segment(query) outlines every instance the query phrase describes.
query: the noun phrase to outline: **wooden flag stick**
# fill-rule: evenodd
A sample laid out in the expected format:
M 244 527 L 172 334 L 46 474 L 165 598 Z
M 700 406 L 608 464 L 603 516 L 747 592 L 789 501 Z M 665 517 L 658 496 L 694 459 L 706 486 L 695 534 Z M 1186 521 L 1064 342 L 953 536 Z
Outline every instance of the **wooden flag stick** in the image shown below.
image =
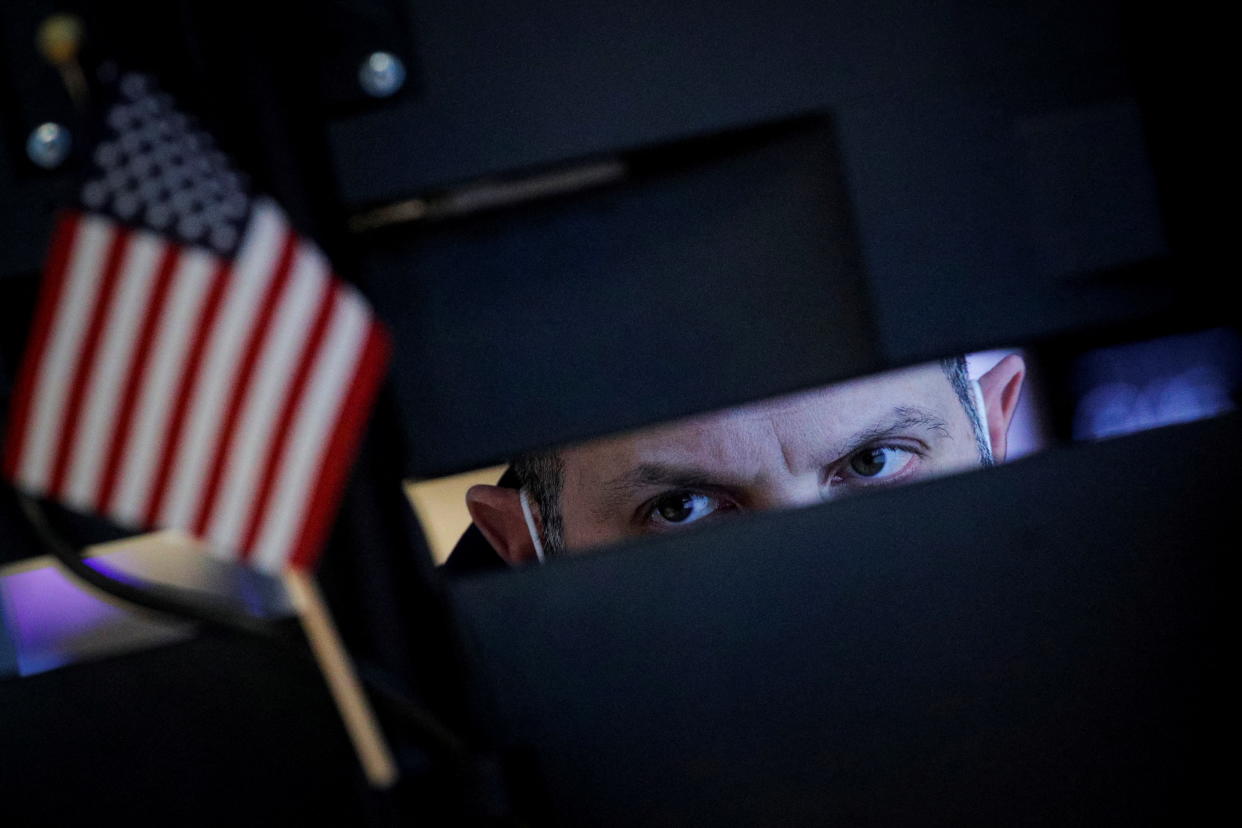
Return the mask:
M 380 731 L 378 723 L 332 621 L 322 596 L 312 577 L 304 570 L 288 569 L 283 578 L 287 591 L 298 614 L 321 670 L 325 677 L 369 783 L 375 788 L 384 789 L 394 784 L 398 775 L 397 767 Z

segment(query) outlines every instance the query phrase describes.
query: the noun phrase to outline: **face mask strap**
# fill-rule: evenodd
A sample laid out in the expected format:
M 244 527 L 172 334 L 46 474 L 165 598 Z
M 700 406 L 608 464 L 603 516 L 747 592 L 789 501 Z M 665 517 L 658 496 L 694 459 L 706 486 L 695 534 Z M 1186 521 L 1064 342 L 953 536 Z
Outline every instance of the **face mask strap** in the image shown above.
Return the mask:
M 976 380 L 971 380 L 970 385 L 974 400 L 978 416 L 982 425 L 983 438 L 989 453 L 993 452 L 992 442 L 988 425 L 986 406 L 982 389 L 980 383 Z
M 541 564 L 545 562 L 545 555 L 539 533 L 535 524 L 528 496 L 524 487 L 519 490 L 519 498 L 525 522 L 532 541 L 535 553 L 538 560 Z

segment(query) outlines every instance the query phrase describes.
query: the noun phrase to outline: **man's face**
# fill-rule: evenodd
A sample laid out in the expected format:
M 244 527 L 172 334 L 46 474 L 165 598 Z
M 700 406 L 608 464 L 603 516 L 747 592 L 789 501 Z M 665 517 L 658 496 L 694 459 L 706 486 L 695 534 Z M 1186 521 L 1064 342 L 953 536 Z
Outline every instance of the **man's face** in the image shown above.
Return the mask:
M 810 505 L 848 495 L 979 467 L 984 462 L 973 422 L 940 363 L 931 363 L 600 439 L 558 450 L 562 481 L 554 499 L 559 518 L 559 546 L 571 553 L 632 537 L 677 530 L 750 512 Z M 466 495 L 472 518 L 499 556 L 512 564 L 532 560 L 536 555 L 517 491 L 496 486 L 474 486 Z M 1022 358 L 1011 354 L 978 379 L 986 410 L 979 413 L 998 462 L 1004 459 L 1008 426 L 1016 406 L 1025 371 Z
M 804 506 L 848 495 L 979 466 L 982 459 L 971 421 L 940 366 L 934 363 L 580 444 L 559 452 L 565 469 L 560 501 L 566 550 L 580 550 L 632 536 L 666 532 L 751 511 Z

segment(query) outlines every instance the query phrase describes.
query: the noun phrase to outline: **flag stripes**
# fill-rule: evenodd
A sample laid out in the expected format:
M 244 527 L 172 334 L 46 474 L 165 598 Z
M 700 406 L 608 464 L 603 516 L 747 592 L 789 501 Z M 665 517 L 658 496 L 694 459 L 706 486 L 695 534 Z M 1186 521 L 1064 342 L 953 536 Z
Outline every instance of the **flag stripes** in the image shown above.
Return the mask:
M 40 495 L 48 493 L 56 448 L 61 438 L 61 426 L 76 362 L 88 322 L 88 314 L 94 307 L 99 285 L 98 262 L 103 259 L 114 235 L 111 223 L 102 218 L 85 217 L 74 235 L 64 289 L 50 322 L 52 330 L 43 365 L 31 386 L 33 396 L 28 447 L 18 446 L 18 481 L 28 481 Z
M 151 361 L 156 355 L 153 348 L 158 324 L 163 317 L 173 283 L 173 275 L 179 261 L 178 250 L 173 246 L 165 245 L 161 253 L 147 311 L 142 319 L 121 394 L 120 408 L 117 412 L 117 425 L 112 434 L 104 461 L 98 501 L 105 512 L 115 508 L 118 474 L 136 421 L 146 419 L 134 413 L 143 384 L 150 376 L 148 372 Z M 128 523 L 137 522 L 136 518 L 124 521 Z
M 246 550 L 253 548 L 264 512 L 270 500 L 280 460 L 284 453 L 292 425 L 297 412 L 296 401 L 302 398 L 313 367 L 319 358 L 328 324 L 336 309 L 341 293 L 335 284 L 324 290 L 291 381 L 291 385 L 274 425 L 274 432 L 268 444 L 250 513 L 240 547 Z
M 105 459 L 120 407 L 114 389 L 122 387 L 142 323 L 142 315 L 150 299 L 150 292 L 164 247 L 161 241 L 151 233 L 139 232 L 130 236 L 119 267 L 121 275 L 113 287 L 111 312 L 107 316 L 98 345 L 99 353 L 88 365 L 84 407 L 77 433 L 61 447 L 63 451 L 72 452 L 77 459 L 69 469 L 64 495 L 67 503 L 93 505 Z
M 258 495 L 257 487 L 264 460 L 263 448 L 274 440 L 280 404 L 286 398 L 297 367 L 296 361 L 322 297 L 329 289 L 326 266 L 320 258 L 305 248 L 299 248 L 268 322 L 263 325 L 265 332 L 261 351 L 256 349 L 252 376 L 241 393 L 235 430 L 229 436 L 230 440 L 216 456 L 222 458 L 214 508 L 205 511 L 211 521 L 203 523 L 202 534 L 229 547 L 241 546 L 250 508 Z
M 373 323 L 362 324 L 366 312 L 356 294 L 350 296 L 358 333 L 357 352 L 353 359 L 343 359 L 341 376 L 353 376 L 352 381 L 347 384 L 338 379 L 333 393 L 338 394 L 335 422 L 327 433 L 319 451 L 320 460 L 309 480 L 311 497 L 298 503 L 299 517 L 296 523 L 300 528 L 293 544 L 292 563 L 298 567 L 309 567 L 336 510 L 348 467 L 363 429 L 366 413 L 370 408 L 389 356 L 390 343 L 382 328 Z M 268 549 L 269 556 L 282 547 L 276 545 Z M 334 378 L 327 374 L 323 379 L 325 386 Z
M 297 246 L 295 238 L 287 232 L 282 234 L 281 251 L 270 273 L 270 279 L 257 306 L 257 312 L 246 317 L 246 326 L 238 326 L 238 331 L 248 327 L 244 343 L 234 355 L 237 361 L 229 368 L 230 383 L 224 383 L 223 416 L 213 437 L 214 448 L 204 456 L 204 476 L 193 466 L 186 467 L 196 474 L 188 491 L 193 505 L 187 515 L 194 515 L 189 524 L 196 535 L 205 535 L 217 498 L 224 465 L 229 459 L 228 451 L 232 443 L 243 403 L 250 390 L 257 360 L 271 333 L 275 309 L 288 283 Z M 237 306 L 243 314 L 253 309 Z
M 75 249 L 75 243 L 80 225 L 78 212 L 68 212 L 60 217 L 53 230 L 52 241 L 26 351 L 27 368 L 18 373 L 14 390 L 9 423 L 10 433 L 18 438 L 7 440 L 4 447 L 3 468 L 6 478 L 12 480 L 17 478 L 22 461 L 23 438 L 30 418 L 36 372 L 30 369 L 30 365 L 41 363 L 52 335 L 52 319 L 62 299 L 71 251 Z M 33 450 L 26 445 L 27 455 Z
M 277 477 L 276 489 L 252 550 L 256 567 L 266 568 L 287 548 L 303 548 L 308 542 L 300 537 L 307 512 L 313 510 L 314 480 L 319 477 L 331 450 L 328 443 L 339 418 L 338 408 L 349 403 L 342 398 L 350 376 L 360 373 L 360 355 L 367 325 L 360 303 L 347 297 L 338 305 L 326 333 L 322 359 L 316 362 L 306 389 L 307 403 L 290 429 L 286 461 Z
M 201 329 L 206 341 L 198 376 L 192 386 L 182 429 L 173 434 L 169 445 L 175 456 L 165 499 L 153 522 L 160 525 L 186 528 L 195 531 L 200 499 L 213 463 L 213 452 L 219 444 L 219 434 L 227 415 L 231 387 L 243 356 L 243 350 L 257 322 L 255 311 L 259 308 L 268 285 L 275 276 L 278 257 L 286 241 L 286 229 L 283 222 L 270 205 L 257 206 L 245 240 L 233 267 L 227 271 L 220 302 Z
M 92 213 L 69 212 L 59 220 L 25 359 L 16 387 L 4 460 L 5 472 L 20 486 L 108 516 L 127 526 L 183 528 L 208 539 L 219 553 L 274 573 L 292 564 L 310 566 L 322 542 L 354 448 L 388 356 L 388 339 L 357 292 L 334 278 L 322 253 L 298 237 L 274 203 L 257 198 L 235 258 L 228 259 Z
M 59 413 L 62 418 L 61 435 L 57 443 L 48 489 L 49 495 L 54 498 L 64 498 L 63 487 L 72 448 L 76 442 L 86 390 L 96 364 L 95 358 L 104 325 L 113 304 L 117 282 L 122 272 L 121 266 L 127 252 L 131 234 L 126 229 L 119 229 L 112 233 L 103 262 L 102 273 L 85 328 L 80 356 L 76 356 L 68 393 L 68 397 Z
M 191 323 L 191 337 L 184 365 L 172 365 L 173 371 L 183 370 L 171 400 L 173 405 L 167 431 L 159 434 L 161 445 L 154 477 L 151 484 L 149 500 L 140 500 L 144 525 L 160 525 L 163 506 L 168 497 L 174 462 L 178 457 L 182 435 L 203 367 L 203 355 L 214 328 L 214 322 L 232 271 L 227 263 L 206 262 L 209 266 L 202 273 L 211 279 L 205 290 L 204 305 L 197 324 Z M 143 474 L 140 467 L 135 474 Z

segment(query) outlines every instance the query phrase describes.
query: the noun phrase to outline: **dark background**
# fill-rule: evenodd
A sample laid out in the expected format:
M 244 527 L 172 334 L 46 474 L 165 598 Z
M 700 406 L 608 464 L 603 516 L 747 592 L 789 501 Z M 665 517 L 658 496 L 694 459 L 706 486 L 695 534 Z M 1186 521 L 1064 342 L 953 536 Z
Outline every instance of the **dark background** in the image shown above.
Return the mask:
M 436 577 L 396 482 L 498 462 L 512 453 L 949 354 L 1012 344 L 1038 348 L 1050 376 L 1098 344 L 1235 321 L 1221 287 L 1215 200 L 1231 156 L 1219 150 L 1225 28 L 1182 7 L 1101 2 L 686 2 L 203 2 L 28 2 L 0 9 L 0 385 L 6 397 L 20 354 L 54 206 L 72 192 L 74 167 L 42 172 L 24 158 L 25 135 L 45 119 L 79 124 L 58 77 L 33 51 L 37 22 L 66 6 L 83 14 L 90 40 L 84 63 L 110 57 L 157 73 L 250 173 L 372 298 L 396 336 L 396 358 L 319 574 L 352 652 L 471 742 L 471 768 L 449 773 L 391 709 L 383 712 L 407 776 L 396 798 L 374 805 L 352 772 L 336 720 L 296 666 L 208 639 L 101 665 L 82 665 L 34 682 L 5 682 L 1 789 L 30 824 L 85 822 L 93 814 L 158 813 L 177 823 L 266 822 L 288 802 L 299 817 L 350 811 L 377 825 L 440 811 L 451 825 L 467 812 L 575 822 L 615 798 L 653 821 L 687 819 L 677 803 L 703 803 L 739 770 L 696 764 L 688 745 L 717 745 L 719 757 L 780 755 L 807 774 L 748 775 L 737 796 L 714 799 L 722 820 L 800 802 L 798 813 L 895 822 L 1003 817 L 1006 823 L 1157 818 L 1214 787 L 1191 778 L 1218 743 L 1201 737 L 1220 707 L 1199 708 L 1216 642 L 1194 643 L 1223 618 L 1213 584 L 1220 503 L 1238 482 L 1208 462 L 1236 427 L 1182 432 L 1193 467 L 1175 452 L 1153 468 L 1185 472 L 1180 489 L 1149 482 L 1137 443 L 1118 443 L 1120 478 L 1075 477 L 1077 458 L 1059 454 L 1043 472 L 1003 469 L 1010 486 L 986 497 L 978 476 L 947 482 L 966 506 L 1083 490 L 1083 498 L 1004 541 L 1002 561 L 1037 560 L 1030 583 L 1011 569 L 927 575 L 942 592 L 989 584 L 1012 588 L 956 617 L 975 660 L 932 645 L 927 661 L 863 645 L 897 635 L 911 615 L 867 612 L 865 598 L 918 594 L 917 587 L 864 576 L 852 581 L 862 637 L 839 639 L 822 627 L 770 629 L 772 686 L 786 703 L 826 680 L 808 657 L 843 647 L 875 659 L 870 676 L 896 677 L 905 662 L 933 670 L 905 693 L 868 700 L 870 721 L 945 703 L 927 727 L 963 737 L 961 750 L 921 764 L 917 737 L 871 767 L 855 752 L 859 777 L 825 775 L 819 737 L 848 708 L 755 708 L 763 690 L 746 624 L 776 617 L 734 588 L 684 610 L 669 593 L 649 624 L 614 609 L 642 584 L 738 583 L 740 563 L 794 551 L 768 574 L 773 597 L 829 577 L 815 553 L 835 526 L 838 544 L 869 538 L 868 502 L 764 519 L 772 535 L 744 526 L 661 545 L 661 552 L 449 587 Z M 506 180 L 604 159 L 621 160 L 630 175 L 605 187 L 473 215 L 351 234 L 349 217 L 392 201 L 440 196 L 481 180 Z M 644 650 L 659 623 L 721 622 L 718 670 L 698 671 L 702 705 L 678 704 L 666 691 L 703 662 Z M 528 639 L 509 609 L 612 587 L 608 603 L 545 620 L 568 638 Z M 1053 652 L 1012 696 L 990 657 L 1011 647 L 1040 650 L 1029 620 L 1053 612 Z M 411 80 L 390 100 L 367 99 L 354 80 L 362 57 L 382 47 L 404 58 Z M 507 671 L 554 678 L 581 654 L 591 677 L 560 720 L 556 695 L 509 688 Z M 592 758 L 662 756 L 671 774 L 654 790 Z M 4 559 L 39 553 L 6 490 L 0 502 Z M 620 697 L 608 652 L 646 653 L 631 665 L 654 696 Z M 634 622 L 610 647 L 595 649 L 591 612 Z M 125 762 L 169 728 L 184 738 L 184 753 Z M 1049 727 L 1031 765 L 986 765 Z M 1058 598 L 1056 572 L 1111 585 L 1099 604 L 1081 588 Z M 1119 532 L 1062 543 L 1101 508 Z M 911 766 L 928 775 L 885 810 L 874 807 Z M 267 790 L 269 806 L 246 812 L 220 790 Z M 942 535 L 942 547 L 980 551 L 992 535 L 982 534 Z M 566 739 L 586 750 L 574 769 L 547 764 Z M 1128 542 L 1146 569 L 1110 582 Z M 986 809 L 967 808 L 977 778 L 998 782 Z M 1085 782 L 1058 771 L 1058 749 L 1071 769 L 1111 762 Z M 1177 558 L 1178 523 L 1192 526 L 1195 557 Z M 1113 720 L 1093 718 L 1116 692 L 1129 699 Z M 997 708 L 958 707 L 963 685 L 987 690 L 969 697 Z M 232 771 L 198 776 L 194 768 L 233 760 Z M 710 743 L 716 716 L 738 725 Z M 280 694 L 294 715 L 265 714 Z M 246 735 L 273 750 L 237 750 Z M 684 719 L 643 715 L 664 704 Z M 1100 560 L 1066 567 L 1098 547 Z M 244 666 L 271 664 L 261 681 Z
M 517 450 L 624 428 L 909 362 L 1173 315 L 1219 314 L 1201 300 L 1214 292 L 1218 272 L 1203 265 L 1207 210 L 1195 186 L 1214 170 L 1210 126 L 1197 102 L 1214 91 L 1203 50 L 1188 50 L 1206 24 L 1156 9 L 1112 2 L 934 3 L 734 2 L 711 4 L 315 2 L 299 4 L 175 3 L 82 4 L 94 53 L 155 69 L 188 106 L 203 114 L 246 170 L 328 248 L 343 273 L 364 283 L 399 337 L 395 395 L 413 440 L 406 441 L 406 472 L 421 477 L 492 464 Z M 8 196 L 0 208 L 0 271 L 15 298 L 4 350 L 7 376 L 20 345 L 26 297 L 46 240 L 49 207 L 73 173 L 37 171 L 22 155 L 26 133 L 45 118 L 74 121 L 56 73 L 33 53 L 32 31 L 50 5 L 26 2 L 4 11 L 0 179 Z M 633 159 L 641 173 L 610 187 L 485 215 L 350 236 L 344 219 L 367 207 L 603 158 Z M 405 59 L 410 81 L 393 99 L 367 99 L 354 81 L 361 57 L 381 47 Z M 796 137 L 778 127 L 800 117 L 814 126 Z M 736 140 L 737 130 L 758 129 L 760 138 Z

